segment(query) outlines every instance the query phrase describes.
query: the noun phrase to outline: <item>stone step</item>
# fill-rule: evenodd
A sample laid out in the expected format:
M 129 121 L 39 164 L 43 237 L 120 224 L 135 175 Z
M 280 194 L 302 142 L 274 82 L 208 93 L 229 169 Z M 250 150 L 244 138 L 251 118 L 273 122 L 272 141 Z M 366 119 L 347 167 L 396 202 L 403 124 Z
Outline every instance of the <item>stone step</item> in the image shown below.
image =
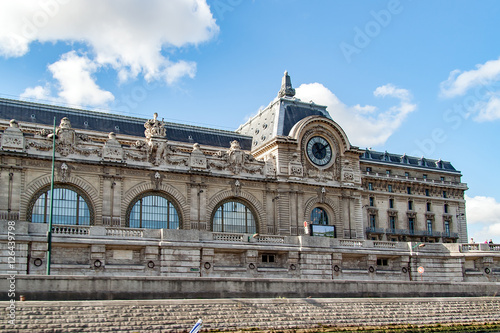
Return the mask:
M 51 302 L 29 301 L 16 303 L 16 326 L 9 325 L 6 319 L 8 314 L 5 309 L 0 325 L 0 331 L 5 332 L 146 332 L 162 331 L 175 332 L 188 331 L 200 317 L 204 319 L 204 329 L 228 331 L 246 328 L 273 329 L 313 328 L 320 326 L 335 326 L 339 327 L 361 325 L 420 324 L 490 322 L 500 322 L 500 298 L 450 298 L 448 299 L 287 299 L 192 300 L 124 301 Z M 0 302 L 2 309 L 7 308 L 8 302 Z

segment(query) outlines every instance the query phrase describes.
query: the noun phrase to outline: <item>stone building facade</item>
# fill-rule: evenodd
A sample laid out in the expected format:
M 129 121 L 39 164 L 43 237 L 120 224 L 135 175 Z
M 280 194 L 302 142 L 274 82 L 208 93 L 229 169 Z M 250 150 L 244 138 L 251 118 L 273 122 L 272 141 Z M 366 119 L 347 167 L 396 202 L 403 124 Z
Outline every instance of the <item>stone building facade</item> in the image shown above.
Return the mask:
M 351 145 L 344 131 L 330 116 L 325 107 L 295 98 L 289 75 L 285 73 L 278 96 L 264 109 L 234 132 L 163 122 L 156 113 L 150 120 L 4 99 L 0 100 L 1 147 L 0 152 L 0 220 L 4 237 L 9 224 L 16 224 L 18 236 L 16 244 L 21 259 L 15 264 L 19 272 L 41 274 L 47 264 L 47 223 L 50 216 L 52 155 L 55 147 L 53 217 L 54 240 L 52 258 L 54 274 L 272 277 L 307 278 L 412 279 L 412 259 L 420 249 L 420 262 L 428 261 L 435 273 L 428 279 L 465 281 L 466 270 L 481 281 L 488 267 L 487 277 L 498 276 L 500 248 L 494 246 L 461 248 L 467 237 L 464 192 L 468 187 L 461 180 L 461 174 L 449 162 L 361 149 Z M 56 138 L 53 144 L 53 120 L 57 119 Z M 432 252 L 415 246 L 423 243 Z M 315 237 L 319 232 L 333 237 Z

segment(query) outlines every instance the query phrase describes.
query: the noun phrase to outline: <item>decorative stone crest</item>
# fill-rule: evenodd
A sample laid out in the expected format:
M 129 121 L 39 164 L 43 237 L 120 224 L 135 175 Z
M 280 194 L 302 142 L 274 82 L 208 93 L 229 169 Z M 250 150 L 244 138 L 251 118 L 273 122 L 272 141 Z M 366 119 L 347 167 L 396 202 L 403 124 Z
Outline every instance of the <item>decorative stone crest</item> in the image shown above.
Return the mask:
M 236 180 L 233 185 L 232 187 L 234 195 L 236 196 L 240 196 L 241 194 L 241 182 L 240 184 L 239 180 Z
M 162 181 L 164 177 L 164 176 L 157 171 L 151 176 L 152 183 L 155 185 L 155 189 L 158 190 L 161 186 Z
M 196 142 L 193 146 L 193 151 L 191 152 L 190 161 L 190 167 L 194 169 L 206 169 L 207 167 L 207 161 L 206 157 L 202 151 L 201 152 L 200 145 Z
M 321 187 L 321 189 L 319 191 L 319 199 L 321 203 L 324 203 L 326 198 L 326 191 L 325 187 Z
M 108 136 L 108 139 L 105 144 L 103 148 L 102 158 L 106 161 L 117 162 L 122 162 L 123 160 L 123 149 L 121 145 L 116 138 L 116 134 L 114 132 L 110 132 Z
M 59 126 L 56 130 L 56 151 L 62 156 L 66 156 L 73 153 L 87 156 L 92 155 L 102 156 L 102 148 L 91 148 L 79 147 L 77 143 L 91 143 L 90 139 L 87 135 L 81 134 L 77 134 L 74 129 L 72 129 L 70 121 L 67 117 L 62 118 Z M 46 140 L 43 144 L 35 140 L 30 140 L 27 146 L 40 150 L 47 151 L 52 150 L 52 144 L 47 141 L 52 142 L 52 137 L 48 134 L 52 134 L 52 130 L 40 130 L 35 136 L 35 139 L 43 138 Z
M 25 141 L 24 136 L 16 120 L 12 119 L 10 122 L 10 126 L 4 132 L 2 136 L 1 145 L 2 150 L 6 151 L 25 152 Z
M 243 171 L 250 173 L 258 173 L 263 174 L 264 170 L 264 163 L 256 160 L 252 155 L 246 153 L 242 150 L 238 141 L 235 140 L 231 142 L 231 146 L 229 150 L 225 152 L 220 151 L 215 155 L 219 160 L 211 160 L 208 166 L 216 168 L 221 170 L 226 169 L 230 171 L 235 174 L 239 174 Z
M 60 181 L 62 182 L 66 182 L 68 178 L 70 173 L 70 169 L 68 165 L 64 162 L 63 162 L 60 167 L 59 170 Z
M 61 155 L 66 156 L 73 151 L 73 147 L 75 143 L 75 130 L 71 126 L 70 120 L 66 117 L 62 118 L 59 126 L 56 130 L 58 144 L 56 149 Z

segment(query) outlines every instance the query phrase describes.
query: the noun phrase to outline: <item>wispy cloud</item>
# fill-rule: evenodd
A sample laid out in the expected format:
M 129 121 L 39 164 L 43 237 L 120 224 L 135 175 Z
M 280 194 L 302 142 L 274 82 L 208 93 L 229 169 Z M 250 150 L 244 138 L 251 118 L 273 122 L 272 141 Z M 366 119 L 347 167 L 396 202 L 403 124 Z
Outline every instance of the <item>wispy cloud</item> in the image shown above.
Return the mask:
M 468 112 L 473 116 L 473 120 L 480 122 L 489 121 L 500 119 L 500 92 L 496 86 L 500 80 L 500 59 L 487 61 L 483 64 L 477 64 L 475 69 L 463 71 L 457 69 L 450 72 L 448 79 L 440 83 L 440 96 L 447 98 L 453 98 L 459 96 L 463 96 L 473 89 L 483 88 L 482 98 L 469 107 Z
M 412 103 L 412 97 L 409 91 L 390 84 L 378 87 L 374 92 L 374 96 L 379 97 L 391 97 L 399 100 L 398 104 L 386 110 L 380 110 L 375 106 L 370 105 L 360 106 L 362 105 L 348 106 L 340 101 L 336 95 L 320 83 L 313 83 L 311 84 L 304 84 L 297 88 L 296 96 L 301 99 L 307 101 L 311 100 L 318 104 L 326 105 L 332 118 L 342 126 L 348 136 L 351 143 L 361 146 L 368 147 L 384 144 L 387 140 L 401 125 L 406 118 L 408 114 L 416 110 L 416 104 Z

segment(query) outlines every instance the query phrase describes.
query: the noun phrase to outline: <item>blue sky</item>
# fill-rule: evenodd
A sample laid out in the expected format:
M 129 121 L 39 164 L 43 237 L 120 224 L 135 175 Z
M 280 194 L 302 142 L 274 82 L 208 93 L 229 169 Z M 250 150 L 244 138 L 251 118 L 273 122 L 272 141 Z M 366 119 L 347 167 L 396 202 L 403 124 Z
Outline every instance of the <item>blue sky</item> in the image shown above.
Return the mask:
M 500 45 L 498 41 L 500 6 L 499 1 L 445 0 L 338 1 L 334 0 L 151 0 L 146 3 L 136 0 L 31 0 L 11 1 L 1 0 L 0 9 L 0 96 L 94 109 L 149 118 L 155 112 L 168 121 L 233 130 L 271 101 L 278 92 L 284 70 L 288 70 L 299 98 L 327 105 L 331 115 L 346 131 L 353 145 L 450 161 L 462 174 L 470 189 L 466 192 L 469 236 L 481 241 L 487 238 L 500 242 L 500 178 L 496 174 L 500 160 L 496 148 L 499 143 L 500 115 Z

